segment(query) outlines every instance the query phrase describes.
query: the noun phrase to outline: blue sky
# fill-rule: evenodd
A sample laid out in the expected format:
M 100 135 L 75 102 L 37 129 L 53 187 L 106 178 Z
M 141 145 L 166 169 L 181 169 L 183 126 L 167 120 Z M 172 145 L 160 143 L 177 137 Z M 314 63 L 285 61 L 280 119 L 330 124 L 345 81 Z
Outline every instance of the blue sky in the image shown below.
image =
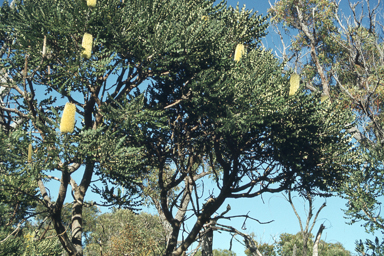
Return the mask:
M 291 207 L 281 194 L 267 194 L 261 197 L 250 199 L 238 199 L 227 200 L 222 208 L 217 213 L 223 212 L 229 203 L 231 206 L 231 210 L 226 216 L 244 215 L 248 213 L 250 217 L 255 218 L 263 222 L 273 221 L 272 223 L 263 225 L 251 220 L 247 220 L 246 225 L 246 230 L 242 230 L 244 218 L 232 218 L 231 220 L 219 221 L 219 223 L 226 225 L 230 225 L 239 230 L 246 233 L 255 233 L 257 242 L 262 242 L 273 243 L 281 233 L 290 233 L 294 234 L 300 231 L 299 223 Z M 315 235 L 321 223 L 326 227 L 321 238 L 327 242 L 340 242 L 347 249 L 354 253 L 355 244 L 355 240 L 359 239 L 372 238 L 372 236 L 366 234 L 360 224 L 347 225 L 342 209 L 345 209 L 346 201 L 339 198 L 316 198 L 314 204 L 315 212 L 325 201 L 327 205 L 320 214 L 318 221 L 314 227 L 313 232 Z M 267 0 L 243 0 L 237 1 L 229 0 L 228 5 L 236 6 L 239 1 L 240 8 L 245 4 L 248 9 L 252 9 L 262 14 L 266 14 L 269 4 Z M 229 234 L 216 232 L 214 235 L 214 248 L 229 249 L 229 244 L 231 238 Z M 307 205 L 301 198 L 295 198 L 294 201 L 297 209 L 301 217 L 305 222 Z M 245 255 L 243 246 L 234 240 L 232 250 L 239 256 Z M 272 41 L 273 35 L 271 31 L 264 41 L 266 48 L 274 48 L 276 42 Z M 341 0 L 341 9 L 347 11 L 348 5 L 348 0 Z M 93 200 L 97 201 L 97 198 L 88 195 L 86 200 Z M 55 194 L 55 185 L 52 184 L 50 188 L 53 195 Z M 209 180 L 205 186 L 209 187 Z M 147 210 L 153 212 L 152 208 Z M 1 5 L 4 0 L 0 0 Z M 238 240 L 242 240 L 239 236 Z M 69 199 L 72 196 L 68 195 Z

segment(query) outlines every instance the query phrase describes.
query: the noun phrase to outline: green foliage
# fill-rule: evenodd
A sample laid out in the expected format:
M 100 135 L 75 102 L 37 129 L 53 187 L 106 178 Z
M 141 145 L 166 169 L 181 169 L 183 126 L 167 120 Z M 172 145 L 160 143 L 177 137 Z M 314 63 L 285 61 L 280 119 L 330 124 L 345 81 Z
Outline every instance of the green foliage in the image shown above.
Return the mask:
M 32 222 L 25 221 L 18 229 L 15 229 L 15 224 L 17 224 L 17 218 L 24 218 L 28 216 L 15 215 L 15 213 L 21 214 L 2 202 L 0 206 L 1 221 L 0 226 L 0 248 L 0 255 L 4 255 L 17 256 L 21 255 L 25 256 L 34 255 L 46 256 L 61 255 L 63 251 L 61 246 L 55 236 L 52 232 L 44 233 L 47 239 L 43 239 L 38 236 L 42 235 L 38 233 L 39 227 L 35 226 Z
M 357 255 L 368 256 L 379 256 L 384 255 L 384 241 L 382 241 L 380 242 L 378 237 L 376 237 L 374 243 L 373 241 L 368 239 L 364 242 L 362 240 L 356 241 L 356 252 L 360 253 Z
M 35 234 L 36 233 L 32 231 L 32 232 L 24 234 L 23 237 L 23 245 L 24 249 L 22 254 L 18 254 L 20 255 L 27 256 L 31 255 L 32 256 L 58 256 L 63 254 L 63 250 L 61 246 L 55 237 L 52 237 L 40 240 L 36 240 Z
M 236 253 L 232 251 L 225 249 L 213 249 L 212 254 L 213 252 L 213 256 L 236 256 Z M 200 250 L 194 255 L 197 256 L 201 256 L 201 250 Z
M 100 215 L 96 220 L 96 225 L 86 242 L 85 255 L 100 255 L 101 250 L 104 255 L 122 255 L 126 254 L 141 255 L 159 255 L 164 251 L 166 243 L 165 234 L 159 218 L 160 217 L 143 212 L 137 215 L 128 210 L 115 210 L 113 212 Z
M 1 202 L 5 203 L 18 208 L 18 213 L 19 211 L 21 216 L 36 204 L 36 195 L 37 193 L 35 189 L 37 185 L 35 179 L 36 171 L 32 165 L 27 163 L 28 145 L 31 140 L 30 139 L 26 132 L 19 130 L 14 131 L 9 137 L 0 129 L 0 137 L 3 147 L 1 147 L 0 152 L 2 156 L 2 161 L 0 167 L 0 178 L 1 182 L 0 187 L 0 196 Z M 13 172 L 8 172 L 12 169 L 17 169 Z
M 27 202 L 33 206 L 41 201 L 61 234 L 65 225 L 76 227 L 65 219 L 60 218 L 68 185 L 72 186 L 73 195 L 80 204 L 71 221 L 81 225 L 82 213 L 82 201 L 94 175 L 103 181 L 104 187 L 92 187 L 94 192 L 99 193 L 107 204 L 137 209 L 136 195 L 139 191 L 140 177 L 146 172 L 153 161 L 153 152 L 144 149 L 143 145 L 152 143 L 160 138 L 153 131 L 164 126 L 165 115 L 161 105 L 153 109 L 148 109 L 147 99 L 137 88 L 151 80 L 156 82 L 169 81 L 177 84 L 188 83 L 206 69 L 229 68 L 233 66 L 230 56 L 236 43 L 243 42 L 251 49 L 257 46 L 266 26 L 265 19 L 249 11 L 227 9 L 223 3 L 213 6 L 214 1 L 116 1 L 108 0 L 98 1 L 97 6 L 91 9 L 87 7 L 84 1 L 46 0 L 42 1 L 15 1 L 12 8 L 6 4 L 0 9 L 1 51 L 0 69 L 5 71 L 4 80 L 9 90 L 11 111 L 1 108 L 6 124 L 0 131 L 2 147 L 0 154 L 6 156 L 2 160 L 1 178 L 3 187 L 1 197 L 12 202 Z M 77 108 L 77 118 L 82 119 L 82 123 L 77 122 L 75 130 L 71 135 L 61 135 L 58 129 L 63 102 L 59 100 L 59 96 L 75 104 Z M 81 41 L 85 32 L 94 36 L 91 60 L 81 58 Z M 45 191 L 44 182 L 55 179 L 60 181 L 60 193 L 53 203 Z M 77 184 L 70 175 L 78 171 L 80 166 L 86 167 L 81 183 Z M 26 163 L 26 148 L 31 143 L 34 148 L 32 164 Z M 184 91 L 178 89 L 174 91 L 165 91 L 163 96 L 175 99 Z M 70 239 L 65 237 L 62 243 L 67 251 L 72 251 Z M 51 170 L 61 171 L 62 177 L 51 177 Z M 45 97 L 36 96 L 36 91 L 45 93 Z M 19 119 L 25 121 L 19 126 L 15 125 Z M 204 15 L 209 17 L 208 21 L 200 19 Z M 81 255 L 81 245 L 77 249 Z
M 11 236 L 10 239 L 5 240 L 9 234 L 13 231 L 12 226 L 13 218 L 22 218 L 22 216 L 13 216 L 13 208 L 8 205 L 4 203 L 0 203 L 0 241 L 4 241 L 3 242 L 0 243 L 0 255 L 21 255 L 23 251 L 23 243 L 22 232 L 18 232 Z
M 0 250 L 0 255 L 21 256 L 19 255 L 26 256 L 57 256 L 62 255 L 63 251 L 61 246 L 55 237 L 50 238 L 41 240 L 35 240 L 34 233 L 32 229 L 30 234 L 26 230 L 22 232 L 24 235 L 13 236 L 5 242 L 1 243 Z M 1 231 L 2 235 L 4 233 Z
M 315 45 L 317 48 L 318 58 L 320 59 L 322 66 L 329 67 L 333 65 L 336 58 L 344 58 L 345 50 L 339 45 L 335 44 L 335 38 L 341 41 L 336 24 L 335 18 L 335 14 L 337 11 L 337 6 L 334 2 L 327 0 L 307 0 L 303 1 L 291 0 L 280 0 L 269 10 L 273 17 L 271 21 L 275 24 L 282 24 L 288 34 L 290 30 L 298 33 L 292 41 L 291 52 L 299 52 L 306 48 L 310 48 L 311 41 L 302 29 L 300 24 L 300 20 L 298 10 L 299 9 L 301 13 L 303 23 L 312 31 L 316 31 Z M 305 80 L 312 83 L 311 79 L 315 76 L 317 71 L 314 66 L 315 62 L 311 62 L 300 68 Z
M 218 82 L 211 84 L 205 82 L 208 77 L 220 76 L 215 72 L 206 74 L 201 82 L 191 83 L 193 95 L 203 95 L 184 102 L 181 106 L 167 111 L 171 124 L 177 120 L 178 116 L 184 116 L 181 122 L 189 125 L 185 127 L 172 127 L 174 135 L 174 141 L 170 141 L 171 148 L 178 143 L 187 148 L 187 142 L 191 141 L 192 145 L 204 155 L 204 150 L 214 148 L 213 140 L 202 140 L 208 134 L 220 136 L 221 155 L 230 162 L 244 153 L 253 160 L 245 159 L 240 165 L 245 164 L 240 169 L 246 170 L 255 166 L 257 161 L 276 161 L 293 174 L 298 175 L 301 179 L 298 185 L 301 190 L 305 187 L 327 191 L 331 187 L 336 187 L 347 167 L 347 163 L 354 153 L 349 150 L 349 136 L 342 132 L 346 124 L 351 121 L 351 115 L 343 112 L 335 106 L 328 107 L 319 103 L 319 95 L 314 94 L 309 96 L 302 93 L 293 98 L 288 98 L 288 81 L 279 75 L 281 69 L 278 63 L 269 52 L 260 49 L 250 52 L 240 65 L 220 78 Z M 191 132 L 187 131 L 195 126 L 199 128 Z M 187 134 L 192 139 L 187 140 L 183 133 Z M 167 129 L 164 133 L 169 133 Z
M 276 246 L 278 255 L 292 255 L 293 250 L 296 245 L 296 255 L 302 255 L 303 245 L 303 240 L 300 232 L 295 235 L 284 233 L 280 235 L 280 238 Z M 345 250 L 343 246 L 339 243 L 327 243 L 320 239 L 319 247 L 318 248 L 319 252 L 319 256 L 329 256 L 333 255 L 344 256 L 350 256 L 351 254 L 349 251 Z M 311 234 L 308 241 L 308 255 L 312 255 L 312 251 L 314 242 L 313 243 L 314 236 Z
M 96 211 L 84 210 L 86 192 L 91 190 L 101 195 L 106 205 L 137 209 L 141 202 L 138 196 L 144 187 L 154 187 L 169 222 L 176 229 L 182 227 L 173 218 L 173 210 L 185 196 L 179 197 L 178 191 L 187 191 L 181 184 L 187 177 L 202 174 L 201 165 L 208 165 L 217 182 L 220 200 L 209 209 L 194 210 L 197 217 L 204 210 L 206 220 L 229 197 L 255 196 L 265 192 L 277 192 L 287 189 L 327 194 L 339 186 L 355 156 L 345 129 L 353 124 L 352 115 L 336 105 L 319 104 L 320 94 L 297 93 L 294 97 L 288 97 L 289 83 L 277 59 L 259 44 L 265 33 L 267 18 L 245 9 L 227 8 L 224 2 L 217 4 L 212 0 L 141 0 L 98 0 L 95 8 L 89 8 L 84 1 L 58 0 L 16 0 L 12 8 L 5 4 L 0 10 L 1 50 L 0 69 L 9 91 L 9 107 L 0 106 L 1 115 L 5 120 L 0 130 L 1 180 L 0 198 L 16 210 L 15 203 L 23 206 L 16 209 L 21 216 L 38 205 L 50 220 L 65 250 L 70 253 L 82 254 L 82 231 L 89 235 L 87 241 L 96 254 L 96 247 L 105 246 L 105 251 L 119 255 L 126 250 L 142 250 L 135 253 L 162 253 L 165 246 L 162 231 L 158 225 L 154 236 L 147 232 L 151 217 L 138 215 L 145 219 L 136 220 L 131 213 L 115 211 L 116 221 L 108 224 L 111 214 L 99 218 L 99 225 L 86 219 L 95 217 Z M 75 131 L 70 134 L 61 134 L 58 129 L 65 100 L 75 104 L 77 109 Z M 81 58 L 83 33 L 90 33 L 94 38 L 91 59 Z M 235 45 L 244 43 L 246 53 L 239 62 L 232 61 Z M 48 181 L 58 182 L 60 191 L 57 196 L 49 195 L 45 187 Z M 63 204 L 70 190 L 74 199 L 70 218 L 68 205 Z M 33 144 L 32 163 L 27 161 L 28 144 Z M 177 236 L 166 252 L 170 255 L 177 243 Z M 194 230 L 187 241 L 194 240 L 199 230 Z M 101 180 L 103 187 L 93 185 L 95 180 Z M 123 216 L 131 221 L 121 225 Z M 59 171 L 58 177 L 52 177 L 52 171 Z
M 281 68 L 270 52 L 260 49 L 249 52 L 235 68 L 220 76 L 216 83 L 192 82 L 192 95 L 201 95 L 187 99 L 173 108 L 169 108 L 166 113 L 169 118 L 169 129 L 150 130 L 166 142 L 166 148 L 154 143 L 147 148 L 159 157 L 159 161 L 153 163 L 154 169 L 159 170 L 158 180 L 154 180 L 154 186 L 160 193 L 156 198 L 160 198 L 181 185 L 189 166 L 189 174 L 198 176 L 204 172 L 203 168 L 196 170 L 194 164 L 208 164 L 215 176 L 219 190 L 217 197 L 251 197 L 257 195 L 257 190 L 277 192 L 289 187 L 299 191 L 310 191 L 324 195 L 335 190 L 343 179 L 355 154 L 349 142 L 352 138 L 344 132 L 345 125 L 351 122 L 351 114 L 334 105 L 320 104 L 318 94 L 299 93 L 292 98 L 288 97 L 288 80 L 281 76 Z M 163 211 L 173 211 L 175 205 L 182 205 L 182 199 L 173 201 L 163 200 Z M 257 168 L 262 163 L 269 164 L 272 168 L 262 171 Z M 219 75 L 212 71 L 199 79 L 208 79 Z M 163 166 L 166 162 L 175 163 L 175 170 Z M 200 205 L 201 212 L 205 213 L 210 204 Z M 253 185 L 259 181 L 266 182 L 260 187 Z M 193 164 L 189 164 L 192 152 L 195 157 Z M 163 99 L 166 106 L 174 100 Z M 254 188 L 256 192 L 252 193 L 246 188 Z M 244 177 L 249 178 L 250 183 L 245 182 Z M 175 86 L 170 82 L 168 87 Z M 271 183 L 264 181 L 271 179 Z
M 256 242 L 257 248 L 261 254 L 267 256 L 265 255 L 272 256 L 277 256 L 276 252 L 275 251 L 275 245 L 272 244 L 272 245 L 265 243 L 260 243 Z M 248 256 L 250 256 L 252 255 L 249 249 L 246 249 L 244 253 Z
M 343 192 L 342 197 L 348 200 L 347 209 L 345 212 L 350 223 L 363 222 L 363 225 L 368 233 L 374 233 L 374 231 L 383 229 L 384 219 L 380 214 L 381 210 L 381 199 L 383 195 L 384 173 L 382 166 L 382 149 L 377 147 L 369 149 L 369 151 L 362 148 L 361 151 L 364 156 L 364 165 L 357 168 L 353 173 L 349 174 L 349 182 L 344 185 L 340 190 Z
M 287 255 L 293 255 L 293 251 L 296 250 L 296 255 L 303 255 L 303 238 L 300 232 L 294 235 L 286 233 L 281 234 L 276 242 L 272 244 L 264 243 L 257 243 L 258 249 L 262 255 L 274 256 L 279 255 L 283 256 Z M 349 256 L 352 254 L 344 248 L 340 243 L 328 243 L 320 239 L 319 247 L 318 248 L 319 256 Z M 314 242 L 314 235 L 310 234 L 308 242 L 308 255 L 312 255 L 312 253 Z M 246 255 L 251 255 L 248 249 L 244 250 Z
M 303 251 L 303 241 L 301 233 L 297 233 L 296 235 L 288 234 L 289 233 L 284 233 L 280 235 L 280 238 L 277 247 L 277 251 L 279 255 L 288 255 L 292 254 L 294 248 L 296 245 L 296 249 L 297 255 L 301 255 L 303 254 L 302 249 Z M 308 250 L 308 255 L 312 255 L 313 241 L 314 236 L 311 233 L 308 240 L 308 246 L 309 252 Z

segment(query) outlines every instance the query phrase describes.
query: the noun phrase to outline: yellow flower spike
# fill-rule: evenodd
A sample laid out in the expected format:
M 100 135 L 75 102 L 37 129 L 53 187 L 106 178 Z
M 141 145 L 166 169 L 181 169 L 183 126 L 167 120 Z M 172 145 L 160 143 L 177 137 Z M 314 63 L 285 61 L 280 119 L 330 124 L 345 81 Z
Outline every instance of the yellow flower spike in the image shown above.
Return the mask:
M 60 131 L 63 133 L 72 133 L 74 129 L 75 121 L 76 108 L 75 104 L 69 102 L 65 105 L 61 120 L 60 127 Z
M 32 144 L 29 144 L 28 149 L 28 158 L 27 158 L 29 163 L 32 162 Z
M 295 73 L 296 74 L 292 74 L 290 78 L 290 85 L 289 96 L 293 96 L 297 91 L 299 87 L 300 83 L 300 77 L 299 75 Z
M 209 20 L 208 16 L 204 15 L 200 18 L 204 21 L 208 21 Z
M 87 6 L 90 7 L 95 7 L 96 5 L 96 0 L 87 0 Z
M 83 37 L 82 44 L 82 46 L 84 49 L 82 53 L 82 57 L 89 59 L 91 57 L 92 51 L 93 36 L 91 34 L 87 33 L 85 33 Z
M 238 62 L 245 53 L 244 45 L 242 44 L 238 44 L 236 47 L 235 51 L 234 60 Z
M 321 103 L 323 103 L 327 101 L 328 102 L 328 106 L 332 105 L 331 104 L 330 99 L 329 101 L 329 96 L 325 94 L 321 96 Z

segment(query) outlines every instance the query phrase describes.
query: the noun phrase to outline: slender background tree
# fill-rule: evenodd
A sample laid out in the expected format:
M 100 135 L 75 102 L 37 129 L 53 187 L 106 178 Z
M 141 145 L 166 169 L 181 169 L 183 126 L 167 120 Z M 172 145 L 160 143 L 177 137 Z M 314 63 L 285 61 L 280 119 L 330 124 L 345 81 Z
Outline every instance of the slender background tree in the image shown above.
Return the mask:
M 324 100 L 328 99 L 332 102 L 354 112 L 358 122 L 349 130 L 353 135 L 365 164 L 356 167 L 339 191 L 341 196 L 349 201 L 345 215 L 350 219 L 350 223 L 361 221 L 368 232 L 372 233 L 376 230 L 383 230 L 383 218 L 381 208 L 381 201 L 383 194 L 383 175 L 381 146 L 383 139 L 382 102 L 384 81 L 383 70 L 384 65 L 383 20 L 383 1 L 369 1 L 349 2 L 349 9 L 341 10 L 339 1 L 323 0 L 283 0 L 272 2 L 270 12 L 273 16 L 272 20 L 277 32 L 282 38 L 281 56 L 290 68 L 300 73 L 303 78 L 304 88 L 308 91 L 321 91 Z M 367 245 L 371 247 L 377 244 L 372 241 L 367 241 Z M 285 38 L 284 32 L 288 32 L 289 43 Z M 360 249 L 365 245 L 361 241 Z

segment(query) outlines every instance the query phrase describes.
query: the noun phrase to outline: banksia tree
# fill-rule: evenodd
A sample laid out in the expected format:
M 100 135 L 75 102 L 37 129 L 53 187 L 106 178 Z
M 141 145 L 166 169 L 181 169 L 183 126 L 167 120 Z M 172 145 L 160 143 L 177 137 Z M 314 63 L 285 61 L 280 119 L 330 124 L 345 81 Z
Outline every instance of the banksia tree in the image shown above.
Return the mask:
M 312 96 L 299 94 L 293 106 L 286 94 L 288 83 L 277 60 L 261 46 L 261 39 L 265 34 L 267 18 L 248 10 L 228 7 L 215 1 L 195 0 L 99 0 L 97 13 L 82 1 L 56 0 L 26 1 L 16 0 L 13 7 L 5 6 L 0 8 L 0 30 L 6 43 L 0 43 L 0 74 L 9 89 L 12 109 L 0 105 L 8 129 L 0 131 L 1 145 L 0 152 L 7 174 L 15 174 L 17 181 L 24 186 L 19 201 L 35 203 L 41 202 L 62 246 L 69 255 L 83 255 L 83 207 L 87 204 L 84 200 L 87 193 L 98 193 L 102 199 L 98 204 L 136 209 L 140 204 L 134 199 L 144 191 L 160 201 L 159 215 L 163 216 L 169 239 L 164 255 L 181 255 L 198 237 L 199 231 L 228 197 L 251 197 L 266 191 L 257 184 L 273 180 L 274 191 L 283 191 L 291 182 L 296 190 L 302 189 L 303 181 L 321 190 L 326 190 L 329 183 L 337 181 L 340 161 L 331 162 L 328 156 L 339 156 L 333 151 L 345 146 L 333 145 L 341 123 L 350 117 L 344 116 L 335 120 L 323 114 L 321 119 L 316 114 L 323 104 L 314 105 Z M 217 200 L 204 204 L 196 198 L 197 209 L 184 209 L 176 207 L 189 207 L 188 202 L 182 203 L 190 195 L 174 196 L 176 202 L 169 204 L 165 195 L 175 195 L 181 191 L 193 191 L 194 187 L 188 187 L 191 182 L 205 176 L 217 177 L 218 190 Z M 45 159 L 27 166 L 25 152 L 30 140 L 27 133 L 31 125 L 34 132 L 34 146 L 39 149 L 34 155 L 34 159 Z M 194 228 L 182 243 L 178 243 L 187 210 L 193 212 Z M 69 223 L 63 222 L 61 215 L 68 190 L 72 192 L 73 206 Z M 58 192 L 50 198 L 47 191 L 48 181 L 57 182 Z M 310 176 L 308 170 L 320 162 L 326 160 L 327 171 L 318 166 Z M 276 169 L 263 172 L 255 169 L 268 163 Z M 248 61 L 239 61 L 246 48 L 249 53 Z M 7 199 L 11 192 L 0 189 L 0 197 Z M 72 102 L 66 106 L 60 118 L 62 100 Z M 75 112 L 81 122 L 73 129 Z M 5 186 L 14 181 L 4 174 Z M 308 153 L 308 162 L 302 163 L 304 151 Z M 35 96 L 37 90 L 45 93 L 45 98 Z M 242 177 L 251 182 L 243 188 Z M 62 132 L 72 132 L 72 136 L 60 136 Z M 204 15 L 210 17 L 206 22 L 200 18 Z M 169 168 L 172 161 L 178 168 Z M 233 62 L 233 50 L 236 46 L 235 59 Z M 201 165 L 209 165 L 208 172 Z M 168 177 L 178 177 L 174 182 Z M 45 45 L 46 55 L 41 54 Z M 92 61 L 83 61 L 92 56 Z M 94 184 L 100 179 L 103 184 Z
M 63 112 L 60 125 L 60 131 L 63 133 L 72 133 L 74 129 L 75 123 L 76 105 L 72 103 L 68 102 L 65 106 Z

